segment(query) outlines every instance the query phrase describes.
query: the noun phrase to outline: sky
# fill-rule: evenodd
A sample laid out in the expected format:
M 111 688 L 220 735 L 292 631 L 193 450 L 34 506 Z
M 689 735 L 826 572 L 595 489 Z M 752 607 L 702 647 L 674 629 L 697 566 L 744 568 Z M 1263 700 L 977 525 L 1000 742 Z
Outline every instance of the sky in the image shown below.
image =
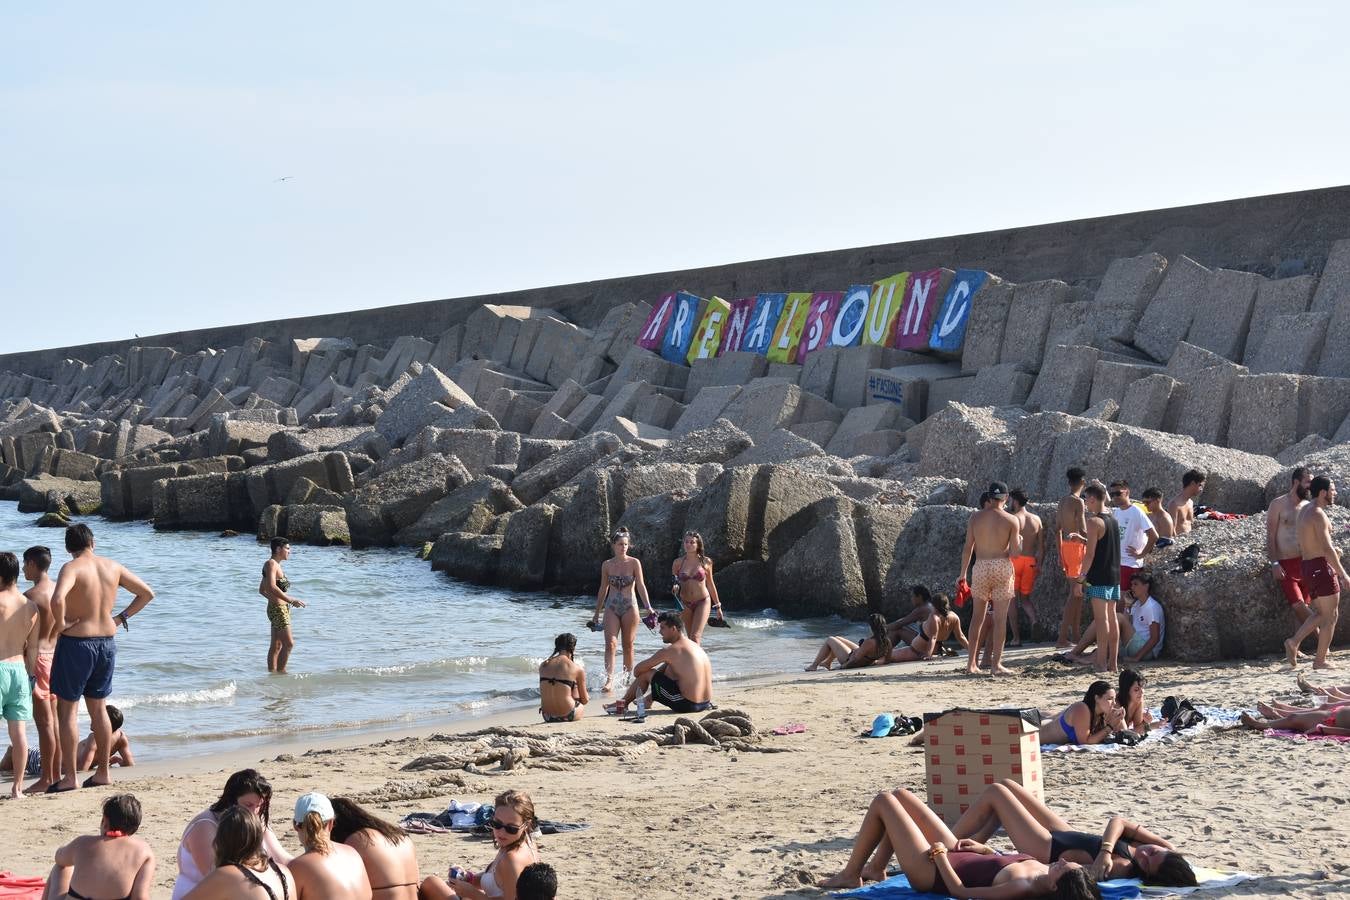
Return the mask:
M 146 2 L 6 4 L 0 12 L 0 310 L 0 353 L 907 240 L 1350 183 L 1350 118 L 1344 115 L 1350 7 L 1327 4 L 1183 3 L 687 3 Z

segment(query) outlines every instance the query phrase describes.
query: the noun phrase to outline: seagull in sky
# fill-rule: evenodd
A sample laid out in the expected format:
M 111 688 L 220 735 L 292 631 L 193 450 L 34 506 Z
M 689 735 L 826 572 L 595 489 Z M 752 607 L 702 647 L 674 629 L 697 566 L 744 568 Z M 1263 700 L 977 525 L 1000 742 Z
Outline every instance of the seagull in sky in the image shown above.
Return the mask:
M 293 176 L 284 176 L 273 180 L 276 182 L 280 182 L 288 180 L 291 180 Z

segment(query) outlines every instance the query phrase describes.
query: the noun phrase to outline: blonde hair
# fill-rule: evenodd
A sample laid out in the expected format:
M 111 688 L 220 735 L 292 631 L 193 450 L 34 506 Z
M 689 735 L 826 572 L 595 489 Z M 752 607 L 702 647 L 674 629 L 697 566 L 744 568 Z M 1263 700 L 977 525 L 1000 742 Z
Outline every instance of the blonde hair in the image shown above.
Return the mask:
M 295 823 L 300 833 L 302 842 L 307 849 L 325 855 L 330 852 L 332 846 L 327 829 L 325 829 L 323 820 L 318 812 L 310 811 L 306 815 L 303 821 Z
M 510 845 L 503 845 L 507 848 L 513 847 L 528 839 L 530 833 L 536 827 L 537 821 L 534 804 L 527 792 L 512 789 L 501 793 L 494 799 L 494 810 L 504 806 L 512 808 L 521 818 L 523 826 L 519 836 Z

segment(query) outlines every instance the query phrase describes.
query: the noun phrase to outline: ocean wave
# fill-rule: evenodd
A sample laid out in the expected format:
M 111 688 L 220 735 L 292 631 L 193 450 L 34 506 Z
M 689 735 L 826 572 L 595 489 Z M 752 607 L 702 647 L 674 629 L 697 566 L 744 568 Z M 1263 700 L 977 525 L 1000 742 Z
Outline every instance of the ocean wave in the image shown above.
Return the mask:
M 238 691 L 235 681 L 230 681 L 216 687 L 193 690 L 188 690 L 138 696 L 117 697 L 115 705 L 122 709 L 157 706 L 192 706 L 220 704 L 224 701 L 232 701 Z

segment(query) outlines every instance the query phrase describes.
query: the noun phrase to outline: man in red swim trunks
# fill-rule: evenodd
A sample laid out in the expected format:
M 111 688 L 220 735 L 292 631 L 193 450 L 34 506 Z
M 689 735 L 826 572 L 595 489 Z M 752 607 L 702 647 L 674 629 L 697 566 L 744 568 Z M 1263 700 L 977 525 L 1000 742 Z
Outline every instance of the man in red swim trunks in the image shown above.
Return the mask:
M 1315 630 L 1318 634 L 1313 669 L 1335 668 L 1326 658 L 1339 615 L 1338 607 L 1342 582 L 1350 582 L 1332 538 L 1330 520 L 1325 511 L 1336 499 L 1335 485 L 1327 476 L 1319 475 L 1310 482 L 1311 501 L 1304 506 L 1297 516 L 1297 536 L 1302 558 L 1303 578 L 1307 591 L 1311 596 L 1312 614 L 1285 644 L 1289 665 L 1295 667 L 1299 644 Z
M 1297 522 L 1299 514 L 1309 500 L 1310 492 L 1311 474 L 1307 468 L 1300 466 L 1291 471 L 1289 491 L 1274 499 L 1269 506 L 1267 520 L 1267 553 L 1272 569 L 1295 619 L 1296 631 L 1312 614 L 1302 574 L 1302 559 L 1299 548 Z

